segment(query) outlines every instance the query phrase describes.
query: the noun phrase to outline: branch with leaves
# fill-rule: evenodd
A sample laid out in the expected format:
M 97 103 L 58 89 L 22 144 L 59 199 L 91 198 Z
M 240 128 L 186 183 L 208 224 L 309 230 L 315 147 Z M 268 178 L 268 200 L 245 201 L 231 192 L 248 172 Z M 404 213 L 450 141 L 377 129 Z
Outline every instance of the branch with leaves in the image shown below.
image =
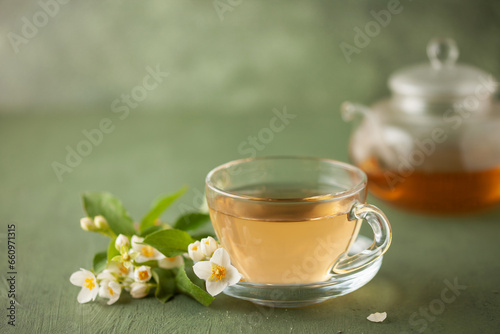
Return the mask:
M 212 236 L 198 237 L 189 233 L 194 233 L 197 229 L 210 222 L 210 216 L 204 212 L 191 212 L 180 216 L 172 226 L 160 221 L 160 217 L 171 204 L 185 193 L 185 187 L 175 193 L 160 197 L 139 223 L 134 223 L 120 201 L 110 194 L 103 192 L 91 192 L 83 194 L 83 207 L 88 216 L 81 219 L 80 223 L 83 230 L 99 233 L 111 239 L 107 250 L 94 255 L 92 270 L 81 269 L 71 275 L 70 282 L 82 288 L 77 299 L 82 304 L 100 297 L 108 299 L 108 305 L 115 303 L 123 291 L 128 291 L 133 298 L 143 298 L 153 293 L 158 300 L 165 303 L 179 293 L 186 294 L 206 306 L 210 305 L 216 295 L 221 292 L 229 285 L 235 284 L 241 279 L 241 275 L 230 263 L 229 255 Z M 206 281 L 206 292 L 202 280 Z

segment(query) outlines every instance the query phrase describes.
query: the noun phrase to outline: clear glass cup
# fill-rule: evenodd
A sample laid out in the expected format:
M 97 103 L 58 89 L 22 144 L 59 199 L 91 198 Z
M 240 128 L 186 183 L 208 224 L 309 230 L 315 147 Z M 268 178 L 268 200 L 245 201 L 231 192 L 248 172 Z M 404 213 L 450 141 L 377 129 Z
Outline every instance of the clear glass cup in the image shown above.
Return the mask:
M 230 256 L 232 263 L 245 278 L 235 286 L 226 289 L 225 293 L 261 304 L 286 307 L 307 305 L 350 292 L 367 283 L 378 272 L 382 256 L 391 243 L 391 228 L 386 216 L 377 208 L 365 203 L 367 176 L 358 168 L 341 162 L 325 159 L 301 157 L 261 157 L 230 162 L 216 168 L 209 173 L 206 180 L 206 192 L 212 223 L 219 240 Z M 353 247 L 363 220 L 367 221 L 374 231 L 374 239 L 371 245 Z M 355 254 L 349 254 L 350 248 L 357 248 Z

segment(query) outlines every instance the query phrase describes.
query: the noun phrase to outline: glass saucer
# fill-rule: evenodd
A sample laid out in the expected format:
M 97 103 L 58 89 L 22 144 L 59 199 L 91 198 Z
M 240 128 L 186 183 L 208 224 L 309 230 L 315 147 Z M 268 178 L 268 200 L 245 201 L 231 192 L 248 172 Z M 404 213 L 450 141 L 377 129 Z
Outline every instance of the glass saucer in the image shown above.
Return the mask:
M 354 291 L 360 288 L 370 281 L 377 273 L 382 265 L 382 256 L 364 267 L 346 274 L 333 274 L 329 280 L 315 283 L 282 285 L 280 284 L 271 284 L 251 283 L 242 281 L 232 286 L 227 287 L 224 291 L 225 294 L 233 297 L 249 301 L 256 304 L 272 307 L 287 308 L 303 307 L 323 302 L 329 299 L 341 296 Z M 359 234 L 348 255 L 352 255 L 361 252 L 372 244 L 373 240 Z

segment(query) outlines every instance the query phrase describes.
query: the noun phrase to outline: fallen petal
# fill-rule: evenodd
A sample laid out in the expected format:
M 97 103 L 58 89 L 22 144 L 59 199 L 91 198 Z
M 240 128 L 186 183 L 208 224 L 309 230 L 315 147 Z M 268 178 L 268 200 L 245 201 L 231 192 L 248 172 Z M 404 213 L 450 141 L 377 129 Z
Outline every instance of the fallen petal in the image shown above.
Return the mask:
M 371 314 L 367 317 L 367 321 L 368 320 L 372 322 L 382 322 L 386 319 L 387 315 L 387 313 L 385 312 L 381 313 L 378 312 Z

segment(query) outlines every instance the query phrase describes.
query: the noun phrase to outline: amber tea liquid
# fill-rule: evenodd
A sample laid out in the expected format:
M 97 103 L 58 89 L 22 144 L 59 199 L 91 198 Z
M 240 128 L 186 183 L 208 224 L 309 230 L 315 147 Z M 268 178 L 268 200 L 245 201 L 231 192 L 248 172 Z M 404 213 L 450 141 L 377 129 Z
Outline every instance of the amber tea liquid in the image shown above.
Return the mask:
M 360 225 L 358 221 L 349 221 L 345 212 L 340 214 L 345 208 L 337 202 L 318 205 L 305 202 L 290 204 L 285 210 L 282 205 L 273 205 L 273 201 L 266 203 L 244 202 L 225 197 L 218 197 L 215 206 L 218 210 L 210 209 L 211 219 L 218 237 L 231 256 L 232 263 L 240 272 L 246 281 L 258 283 L 282 284 L 310 283 L 323 281 L 329 278 L 331 269 L 337 258 L 346 252 L 357 235 Z M 292 187 L 255 185 L 231 191 L 249 196 L 282 200 L 315 196 L 323 191 L 296 188 Z M 259 217 L 257 218 L 237 218 L 239 217 Z M 339 187 L 338 191 L 344 190 Z
M 481 171 L 466 172 L 466 171 L 428 173 L 419 171 L 415 171 L 405 177 L 400 175 L 396 171 L 380 170 L 374 160 L 363 162 L 359 167 L 365 171 L 368 177 L 368 188 L 375 196 L 401 207 L 422 212 L 437 213 L 460 213 L 476 211 L 490 207 L 500 203 L 500 168 Z

